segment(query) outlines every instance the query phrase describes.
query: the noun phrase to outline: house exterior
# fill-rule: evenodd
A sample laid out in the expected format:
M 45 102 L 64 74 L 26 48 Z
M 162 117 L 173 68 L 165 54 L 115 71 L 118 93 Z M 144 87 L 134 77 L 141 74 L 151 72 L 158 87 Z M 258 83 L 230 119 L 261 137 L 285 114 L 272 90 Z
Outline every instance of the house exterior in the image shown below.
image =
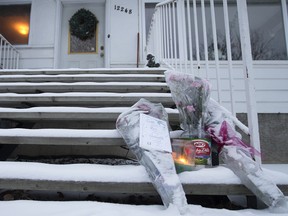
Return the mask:
M 20 53 L 19 68 L 31 69 L 44 68 L 48 69 L 59 68 L 92 68 L 143 67 L 146 63 L 147 48 L 146 43 L 150 24 L 155 5 L 160 0 L 87 0 L 83 1 L 67 0 L 0 0 L 1 11 L 0 15 L 1 23 L 5 22 L 0 28 L 0 32 Z M 288 38 L 287 21 L 287 2 L 278 0 L 274 1 L 248 0 L 248 11 L 253 54 L 256 80 L 255 85 L 258 96 L 259 112 L 286 113 L 288 108 L 287 93 L 288 66 L 287 55 L 287 42 Z M 80 8 L 85 8 L 93 13 L 98 21 L 94 43 L 88 45 L 88 50 L 71 50 L 71 44 L 75 43 L 69 31 L 69 20 Z M 235 1 L 229 1 L 229 14 L 231 30 L 232 54 L 234 62 L 233 69 L 242 73 L 241 55 L 237 25 L 237 11 Z M 221 1 L 215 1 L 216 20 L 219 24 L 217 28 L 220 64 L 220 68 L 228 68 L 225 59 L 225 49 L 223 25 Z M 212 49 L 212 31 L 209 25 L 211 15 L 207 14 L 207 33 L 208 49 Z M 26 35 L 18 32 L 12 25 L 25 19 Z M 200 61 L 204 59 L 204 52 L 200 53 L 203 46 L 203 35 L 199 31 L 200 55 Z M 26 39 L 14 42 L 11 35 L 21 38 L 25 35 Z M 240 106 L 238 112 L 245 112 L 244 107 Z M 209 58 L 213 58 L 213 52 L 209 52 Z M 9 33 L 4 29 L 15 29 Z M 210 69 L 213 78 L 213 65 Z M 201 25 L 201 16 L 197 22 Z M 209 10 L 209 2 L 207 1 L 207 10 Z M 13 16 L 21 20 L 13 20 Z
M 29 40 L 15 47 L 21 52 L 20 68 L 83 68 L 108 67 L 136 67 L 137 47 L 137 35 L 141 30 L 142 25 L 139 18 L 141 1 L 107 1 L 103 0 L 73 1 L 36 0 L 28 1 L 23 1 L 1 1 L 0 4 L 3 7 L 11 5 L 8 9 L 25 4 L 30 6 L 29 20 Z M 70 54 L 68 50 L 69 36 L 69 19 L 81 8 L 89 9 L 96 17 L 98 21 L 97 28 L 97 40 L 94 49 L 95 52 Z M 143 53 L 143 44 L 139 49 L 139 53 Z M 122 11 L 122 8 L 129 10 L 128 12 Z M 120 11 L 116 10 L 120 5 Z
M 149 52 L 147 45 L 148 32 L 155 6 L 161 0 L 15 0 L 0 0 L 0 33 L 20 52 L 19 63 L 19 69 L 95 68 L 128 68 L 143 67 L 147 64 L 146 56 Z M 248 6 L 249 25 L 251 40 L 257 107 L 258 113 L 265 116 L 262 121 L 265 128 L 274 127 L 277 133 L 282 129 L 287 130 L 288 94 L 288 26 L 287 8 L 288 2 L 284 0 L 247 0 Z M 239 38 L 236 1 L 228 1 L 228 6 L 231 36 L 234 81 L 236 100 L 236 113 L 246 113 L 244 86 L 242 78 L 243 68 Z M 214 0 L 217 28 L 219 68 L 222 79 L 223 103 L 230 110 L 227 90 L 228 84 L 226 72 L 228 68 L 224 28 L 222 1 Z M 96 16 L 97 23 L 93 36 L 83 43 L 72 35 L 69 20 L 82 8 L 87 10 Z M 217 56 L 213 53 L 212 26 L 209 1 L 203 1 L 207 5 L 206 12 L 208 60 L 213 60 Z M 199 31 L 197 35 L 199 39 L 198 48 L 199 52 L 193 54 L 193 59 L 197 59 L 193 67 L 198 68 L 196 75 L 201 75 L 205 59 L 203 48 L 205 36 Z M 211 62 L 208 75 L 214 88 L 217 88 L 215 73 L 215 63 Z M 195 12 L 200 14 L 202 1 L 191 1 L 191 4 L 197 4 Z M 287 139 L 282 133 L 280 140 L 288 147 Z M 199 16 L 197 22 L 201 28 L 204 19 Z M 22 27 L 14 27 L 17 22 L 22 23 Z M 212 97 L 216 97 L 216 91 L 212 93 Z M 157 55 L 156 61 L 160 60 Z M 196 43 L 194 38 L 192 43 Z

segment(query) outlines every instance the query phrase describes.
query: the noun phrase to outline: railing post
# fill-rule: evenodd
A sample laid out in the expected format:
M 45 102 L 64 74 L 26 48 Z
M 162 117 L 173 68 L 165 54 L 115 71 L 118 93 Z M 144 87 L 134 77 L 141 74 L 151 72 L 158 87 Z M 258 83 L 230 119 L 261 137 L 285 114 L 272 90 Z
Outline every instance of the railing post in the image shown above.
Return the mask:
M 14 52 L 14 56 L 13 69 L 17 69 L 17 58 L 18 52 Z
M 169 26 L 169 43 L 170 41 L 169 48 L 169 54 L 170 52 L 169 56 L 170 60 L 169 58 L 169 64 L 172 65 L 173 63 L 173 41 L 172 26 L 172 12 L 171 3 L 169 3 L 168 6 L 168 16 L 169 20 L 168 18 Z
M 183 24 L 184 23 L 183 16 L 184 18 L 183 11 L 184 2 L 183 0 L 179 0 L 175 3 L 177 3 L 177 20 L 178 32 L 179 50 L 179 61 L 180 71 L 184 72 L 183 71 L 182 69 L 183 67 L 183 61 L 185 57 L 185 42 L 186 38 L 184 33 Z
M 166 61 L 167 57 L 167 41 L 166 26 L 167 21 L 166 18 L 166 13 L 165 9 L 166 5 L 163 5 L 161 8 L 162 13 L 161 18 L 162 16 L 162 22 L 160 23 L 163 23 L 163 29 L 162 27 L 163 35 L 162 33 L 163 41 L 163 47 L 164 49 L 163 56 Z
M 239 23 L 240 36 L 241 40 L 241 45 L 243 64 L 244 78 L 245 82 L 246 96 L 247 105 L 248 123 L 251 144 L 256 150 L 260 152 L 260 141 L 259 132 L 258 119 L 256 107 L 256 98 L 254 84 L 253 62 L 252 57 L 249 29 L 248 14 L 247 8 L 247 4 L 246 0 L 237 0 L 237 7 Z M 255 155 L 255 160 L 261 165 L 261 156 Z
M 162 39 L 161 33 L 162 32 L 161 29 L 160 19 L 161 21 L 160 14 L 161 16 L 160 11 L 160 9 L 157 9 L 157 13 L 155 17 L 155 18 L 157 22 L 155 24 L 155 28 L 154 26 L 156 34 L 157 35 L 155 35 L 157 39 L 156 41 L 157 45 L 156 43 L 157 51 L 154 53 L 157 53 L 157 55 L 161 60 L 162 56 L 162 42 L 161 37 Z
M 188 62 L 187 41 L 187 30 L 186 32 L 187 28 L 186 25 L 185 8 L 185 0 L 181 0 L 180 3 L 181 1 L 180 5 L 181 13 L 182 17 L 181 15 L 182 24 L 183 36 L 182 41 L 183 39 L 183 48 L 184 48 L 183 53 L 183 55 L 184 53 L 183 58 L 185 69 L 186 74 L 188 71 L 188 67 L 187 62 Z
M 206 78 L 208 79 L 209 78 L 208 76 L 209 64 L 208 57 L 208 53 L 207 36 L 207 32 L 206 21 L 205 4 L 204 0 L 201 0 L 201 7 L 202 23 L 203 33 L 204 47 L 205 63 Z
M 173 28 L 174 32 L 173 30 L 174 44 L 174 58 L 175 58 L 174 62 L 175 66 L 175 70 L 177 70 L 177 61 L 178 63 L 177 59 L 178 55 L 177 57 L 177 45 L 176 34 L 177 30 L 176 21 L 175 4 L 177 3 L 173 2 L 172 1 L 173 19 Z
M 6 63 L 6 54 L 7 44 L 6 46 L 7 43 L 4 39 L 3 48 L 3 59 L 2 57 L 3 61 L 3 62 L 2 66 L 3 64 L 2 68 L 5 69 Z
M 12 69 L 12 67 L 13 61 L 12 63 L 13 59 L 13 51 L 14 51 L 12 47 L 10 47 L 10 51 L 9 60 L 9 69 Z
M 221 86 L 220 82 L 219 67 L 219 60 L 218 49 L 218 45 L 216 25 L 216 18 L 215 13 L 214 0 L 210 0 L 211 17 L 212 27 L 213 41 L 214 49 L 214 53 L 215 67 L 216 73 L 217 89 L 218 103 L 221 104 L 222 104 L 221 95 Z
M 19 67 L 19 63 L 20 55 L 17 51 L 17 58 L 16 65 L 16 69 L 20 68 Z
M 188 41 L 189 45 L 188 47 L 190 59 L 190 69 L 191 73 L 194 77 L 195 73 L 194 75 L 193 55 L 193 51 L 192 38 L 191 21 L 190 3 L 190 0 L 187 0 L 186 3 L 187 14 L 188 26 Z M 187 51 L 187 55 L 188 57 L 188 53 Z
M 284 26 L 285 36 L 286 46 L 287 58 L 288 60 L 288 18 L 286 0 L 281 0 L 281 4 L 283 19 Z
M 196 49 L 196 53 L 197 67 L 198 71 L 200 68 L 200 57 L 199 40 L 198 24 L 197 11 L 197 7 L 196 0 L 193 0 L 193 7 L 194 19 L 195 37 Z M 192 58 L 193 56 L 193 51 L 192 53 Z
M 229 83 L 230 91 L 231 110 L 231 111 L 234 116 L 236 116 L 235 106 L 234 91 L 233 77 L 232 64 L 233 59 L 232 59 L 231 40 L 229 22 L 228 5 L 227 0 L 223 0 L 223 6 L 224 18 L 225 32 L 226 42 L 227 52 L 228 70 Z
M 4 68 L 3 67 L 3 63 L 2 56 L 3 44 L 2 46 L 3 40 L 1 36 L 0 37 L 0 69 Z

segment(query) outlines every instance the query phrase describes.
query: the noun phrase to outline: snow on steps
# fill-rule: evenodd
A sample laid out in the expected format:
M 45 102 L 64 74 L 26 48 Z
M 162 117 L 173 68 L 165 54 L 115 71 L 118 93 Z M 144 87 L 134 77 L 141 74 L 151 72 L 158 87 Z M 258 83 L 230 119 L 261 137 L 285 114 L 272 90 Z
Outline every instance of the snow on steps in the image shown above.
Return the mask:
M 1 162 L 0 171 L 0 184 L 1 188 L 12 189 L 41 190 L 49 190 L 93 192 L 118 193 L 146 193 L 154 194 L 156 193 L 143 166 L 128 165 L 116 166 L 89 164 L 80 164 L 58 165 L 24 162 Z M 200 170 L 192 172 L 186 172 L 179 174 L 180 179 L 187 194 L 218 195 L 253 195 L 249 190 L 242 185 L 238 177 L 229 169 L 223 166 L 219 166 L 214 168 Z M 264 173 L 270 178 L 274 179 L 276 183 L 283 192 L 288 196 L 288 175 L 283 173 L 275 172 L 264 168 Z
M 123 112 L 131 107 L 112 107 L 98 108 L 76 107 L 69 107 L 69 109 L 66 107 L 38 107 L 22 109 L 12 108 L 0 108 L 0 119 L 25 120 L 62 120 L 71 121 L 75 120 L 88 121 L 112 121 L 115 123 L 119 115 Z M 179 122 L 178 110 L 176 109 L 167 108 L 165 109 L 169 116 L 169 122 Z
M 165 106 L 172 107 L 174 104 L 170 93 L 122 93 L 92 92 L 68 92 L 64 93 L 51 93 L 29 94 L 2 93 L 0 93 L 0 103 L 2 107 L 23 107 L 23 105 L 33 106 L 75 106 L 94 107 L 117 106 L 123 107 L 124 106 L 130 106 L 134 104 L 141 98 L 145 98 L 150 101 L 156 103 L 161 103 Z
M 86 69 L 72 68 L 70 69 L 28 69 L 6 70 L 0 70 L 0 75 L 53 75 L 66 74 L 70 75 L 77 74 L 158 74 L 163 75 L 163 72 L 167 69 L 159 68 L 152 68 L 154 69 L 148 68 L 106 68 Z
M 12 129 L 0 129 L 0 144 L 38 145 L 83 145 L 108 146 L 121 146 L 125 144 L 121 136 L 116 129 L 112 130 L 73 129 L 32 129 L 14 128 Z M 174 131 L 170 134 L 171 138 L 179 137 L 181 131 Z
M 1 75 L 0 83 L 1 82 L 56 82 L 65 82 L 69 83 L 74 82 L 111 82 L 112 80 L 115 82 L 136 82 L 140 79 L 144 82 L 165 82 L 165 78 L 163 74 L 162 75 L 158 74 L 72 74 L 74 75 L 66 74 L 61 74 L 57 75 Z
M 17 128 L 7 128 L 0 129 L 0 145 L 5 146 L 11 146 L 18 144 L 22 146 L 39 145 L 45 149 L 45 145 L 86 146 L 119 146 L 124 144 L 123 140 L 115 129 L 106 129 L 107 122 L 112 122 L 115 126 L 115 121 L 119 114 L 143 97 L 155 103 L 161 103 L 165 106 L 169 116 L 170 123 L 178 121 L 178 112 L 171 108 L 174 104 L 169 93 L 164 93 L 168 89 L 164 81 L 163 69 L 102 69 L 84 70 L 67 69 L 63 70 L 0 70 L 0 107 L 0 118 L 2 122 L 11 121 Z M 51 190 L 104 192 L 125 193 L 155 193 L 143 166 L 113 166 L 90 164 L 52 165 L 39 163 L 17 162 L 6 162 L 0 162 L 0 189 Z M 180 178 L 187 194 L 221 195 L 252 195 L 250 191 L 242 185 L 237 177 L 229 170 L 224 167 L 220 166 L 215 168 L 180 174 Z M 269 176 L 274 177 L 277 183 L 284 193 L 288 195 L 287 176 L 279 177 L 279 173 L 268 173 Z M 78 126 L 78 121 L 95 121 L 101 129 L 95 129 L 92 123 L 89 129 Z M 49 128 L 45 121 L 54 121 L 56 128 Z M 63 121 L 76 127 L 73 129 L 65 128 Z M 22 128 L 16 125 L 28 122 L 30 127 Z M 171 137 L 177 137 L 180 133 L 172 132 Z M 36 126 L 38 121 L 43 121 L 40 128 Z M 281 182 L 280 179 L 287 179 Z
M 22 82 L 14 83 L 16 82 L 0 83 L 0 93 L 10 92 L 19 93 L 29 93 L 50 92 L 59 93 L 63 92 L 67 92 L 67 89 L 72 92 L 95 92 L 99 91 L 112 92 L 160 92 L 164 93 L 170 91 L 166 83 L 150 82 L 125 82 L 127 83 L 119 82 L 82 82 L 66 83 L 56 82 L 42 83 L 44 82 L 38 83 Z
M 99 133 L 103 133 L 107 129 L 115 128 L 116 119 L 122 112 L 135 103 L 141 98 L 145 98 L 156 103 L 161 103 L 166 106 L 169 113 L 171 122 L 175 122 L 179 119 L 177 113 L 168 108 L 174 105 L 170 93 L 162 93 L 168 91 L 168 87 L 164 81 L 163 69 L 105 69 L 77 70 L 69 69 L 67 70 L 16 70 L 0 71 L 0 103 L 2 107 L 0 110 L 0 118 L 8 122 L 8 128 L 19 123 L 28 124 L 30 128 L 26 129 L 21 128 L 15 129 L 2 129 L 0 136 L 2 144 L 27 144 L 92 145 L 101 144 L 105 141 L 106 145 L 115 145 L 124 144 L 120 137 L 102 137 L 94 138 Z M 59 138 L 54 136 L 50 137 L 52 134 L 43 137 L 43 133 L 46 134 L 49 129 L 55 127 L 54 134 L 60 134 Z M 77 134 L 76 138 L 74 135 L 65 137 L 61 136 L 62 132 L 70 130 L 70 134 Z M 78 129 L 83 129 L 76 132 L 69 128 Z M 147 78 L 156 80 L 147 82 Z M 25 136 L 19 136 L 24 130 Z M 94 135 L 85 135 L 93 133 Z M 105 80 L 109 82 L 101 82 Z M 94 80 L 98 82 L 91 82 Z

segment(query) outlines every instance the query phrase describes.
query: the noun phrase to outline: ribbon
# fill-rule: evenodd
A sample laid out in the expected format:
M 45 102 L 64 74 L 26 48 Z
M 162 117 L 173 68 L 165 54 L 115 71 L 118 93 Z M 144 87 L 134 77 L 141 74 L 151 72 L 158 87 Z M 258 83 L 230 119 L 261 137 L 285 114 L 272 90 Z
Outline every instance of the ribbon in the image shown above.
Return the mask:
M 207 131 L 215 142 L 217 143 L 218 147 L 218 151 L 219 153 L 222 149 L 224 145 L 228 145 L 240 147 L 245 149 L 249 151 L 249 153 L 253 156 L 260 156 L 261 154 L 259 151 L 252 147 L 244 143 L 240 138 L 236 136 L 236 132 L 235 131 L 230 125 L 230 124 L 225 121 L 223 121 L 220 128 L 218 135 L 216 133 L 215 129 L 214 129 L 211 127 L 208 128 Z

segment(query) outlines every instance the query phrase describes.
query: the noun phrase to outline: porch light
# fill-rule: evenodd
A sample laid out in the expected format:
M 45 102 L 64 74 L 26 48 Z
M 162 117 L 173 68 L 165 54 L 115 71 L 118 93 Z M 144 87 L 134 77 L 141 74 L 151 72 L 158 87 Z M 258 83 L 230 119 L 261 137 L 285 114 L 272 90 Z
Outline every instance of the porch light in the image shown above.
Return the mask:
M 14 24 L 14 29 L 19 33 L 22 35 L 28 35 L 29 33 L 29 27 L 28 23 L 20 22 Z

